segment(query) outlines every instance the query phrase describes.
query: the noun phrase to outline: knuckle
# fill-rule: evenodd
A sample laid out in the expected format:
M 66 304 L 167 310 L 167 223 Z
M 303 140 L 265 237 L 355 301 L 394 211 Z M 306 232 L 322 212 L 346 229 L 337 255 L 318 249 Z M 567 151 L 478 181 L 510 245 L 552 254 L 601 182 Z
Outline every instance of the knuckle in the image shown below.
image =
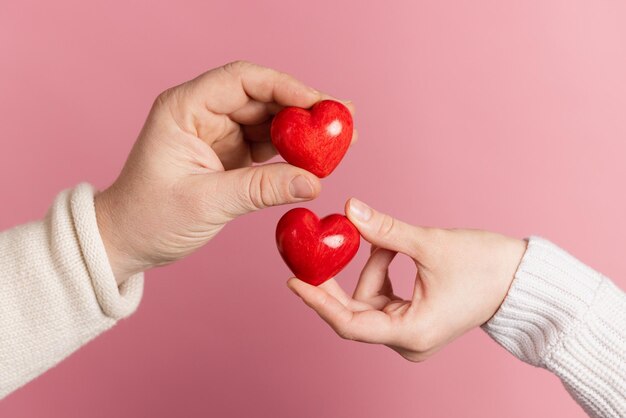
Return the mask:
M 245 68 L 250 66 L 253 65 L 249 62 L 244 60 L 235 60 L 224 65 L 223 68 L 227 73 L 235 75 L 239 75 Z
M 178 86 L 168 88 L 159 94 L 156 98 L 153 104 L 152 111 L 161 114 L 168 114 L 179 124 L 185 120 L 185 112 L 182 110 L 186 107 L 182 104 L 185 102 L 185 93 L 186 83 Z
M 378 235 L 383 236 L 381 237 L 386 237 L 392 234 L 395 229 L 396 220 L 392 217 L 387 215 L 383 215 L 379 225 L 378 231 Z
M 328 303 L 328 296 L 324 295 L 318 295 L 315 297 L 310 299 L 309 304 L 309 306 L 319 313 L 325 311 L 326 307 Z
M 158 106 L 168 106 L 168 105 L 171 101 L 175 93 L 174 94 L 176 88 L 172 87 L 165 90 L 159 94 L 156 98 L 154 103 L 155 107 Z
M 283 72 L 277 72 L 277 77 L 278 83 L 286 83 L 291 81 L 292 80 L 292 76 L 290 74 Z
M 251 209 L 261 209 L 265 207 L 263 200 L 260 184 L 264 181 L 262 173 L 258 171 L 253 171 L 247 180 L 248 187 L 247 188 L 247 196 L 251 205 Z
M 356 340 L 355 336 L 344 323 L 336 327 L 336 332 L 342 339 L 352 341 Z
M 253 170 L 248 183 L 248 195 L 251 203 L 254 209 L 263 209 L 277 204 L 280 200 L 280 192 L 272 181 L 269 175 L 263 170 Z

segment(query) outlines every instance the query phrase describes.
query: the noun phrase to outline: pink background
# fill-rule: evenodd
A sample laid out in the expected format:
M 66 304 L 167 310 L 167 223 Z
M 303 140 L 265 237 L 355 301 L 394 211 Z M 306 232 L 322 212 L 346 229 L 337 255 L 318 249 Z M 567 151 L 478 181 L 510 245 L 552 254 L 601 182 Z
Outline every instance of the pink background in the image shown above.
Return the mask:
M 24 0 L 0 2 L 0 229 L 42 217 L 57 192 L 85 180 L 104 188 L 115 178 L 155 96 L 164 89 L 234 59 L 246 59 L 287 71 L 316 87 L 356 103 L 360 140 L 333 176 L 325 180 L 322 198 L 309 205 L 321 215 L 341 210 L 344 200 L 353 195 L 410 222 L 430 225 L 486 228 L 521 237 L 536 233 L 550 238 L 626 287 L 626 200 L 624 190 L 626 145 L 626 5 L 615 1 L 415 1 L 379 2 L 323 0 L 313 2 L 281 1 L 202 1 L 152 2 L 140 0 L 109 2 Z M 273 240 L 274 225 L 286 208 L 276 208 L 238 220 L 201 251 L 179 264 L 148 273 L 144 302 L 135 315 L 84 348 L 61 365 L 0 402 L 0 417 L 253 417 L 415 417 L 524 417 L 585 416 L 553 376 L 518 361 L 477 330 L 458 340 L 426 363 L 410 364 L 386 348 L 341 341 L 284 287 L 289 272 L 278 256 Z M 401 260 L 393 269 L 400 291 L 407 295 L 414 273 L 409 262 Z M 364 247 L 340 280 L 350 289 L 368 251 Z

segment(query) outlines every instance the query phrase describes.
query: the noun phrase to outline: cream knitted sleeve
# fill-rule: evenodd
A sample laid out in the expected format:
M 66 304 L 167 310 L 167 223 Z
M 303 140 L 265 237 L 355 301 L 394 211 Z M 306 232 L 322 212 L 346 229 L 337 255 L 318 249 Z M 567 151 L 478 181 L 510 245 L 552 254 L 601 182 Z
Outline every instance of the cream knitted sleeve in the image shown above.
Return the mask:
M 506 299 L 494 317 L 483 327 L 490 336 L 515 356 L 526 362 L 549 370 L 560 378 L 567 389 L 588 414 L 595 417 L 626 417 L 626 295 L 607 278 L 583 264 L 572 256 L 548 241 L 534 237 L 529 240 L 528 248 L 519 267 Z
M 129 315 L 138 307 L 143 289 L 143 275 L 133 276 L 118 288 L 99 234 L 96 221 L 92 188 L 85 183 L 72 190 L 61 192 L 44 220 L 28 224 L 0 233 L 0 399 L 4 396 L 55 365 L 87 342 L 114 325 L 116 321 Z

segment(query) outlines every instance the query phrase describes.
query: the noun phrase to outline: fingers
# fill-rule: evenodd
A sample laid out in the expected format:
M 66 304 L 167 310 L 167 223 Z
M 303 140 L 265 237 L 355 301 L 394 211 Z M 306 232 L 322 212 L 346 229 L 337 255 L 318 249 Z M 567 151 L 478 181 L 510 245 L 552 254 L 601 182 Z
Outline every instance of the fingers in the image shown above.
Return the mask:
M 358 141 L 358 131 L 355 129 L 353 129 L 353 134 L 352 136 L 350 145 L 352 146 L 353 145 Z
M 362 342 L 387 344 L 393 338 L 393 331 L 390 318 L 382 312 L 374 310 L 355 312 L 351 311 L 333 296 L 323 289 L 319 287 L 312 286 L 295 278 L 288 280 L 288 287 L 310 307 L 343 338 Z
M 277 155 L 277 151 L 271 142 L 261 142 L 259 143 L 250 143 L 249 145 L 251 156 L 252 161 L 256 163 L 264 162 L 268 160 Z
M 270 120 L 254 125 L 246 125 L 241 127 L 244 137 L 248 142 L 270 142 L 271 140 L 270 134 L 271 124 L 271 120 Z
M 242 61 L 237 61 L 206 72 L 196 78 L 171 89 L 161 94 L 158 101 L 168 104 L 167 109 L 174 115 L 177 122 L 187 128 L 192 128 L 196 131 L 202 131 L 203 125 L 208 123 L 212 115 L 227 116 L 237 123 L 244 124 L 255 124 L 262 123 L 284 106 L 295 106 L 308 108 L 321 99 L 323 95 L 287 74 L 268 68 Z M 193 122 L 192 126 L 188 126 L 189 122 Z
M 348 108 L 352 116 L 354 116 L 356 109 L 354 103 L 351 101 L 347 101 L 339 100 Z M 338 100 L 338 99 L 328 96 L 323 94 L 324 98 L 323 96 L 322 100 L 328 99 L 333 100 Z
M 242 124 L 257 124 L 269 119 L 271 115 L 276 114 L 282 107 L 293 106 L 309 108 L 319 101 L 326 99 L 339 100 L 328 95 L 323 94 L 305 84 L 288 74 L 269 68 L 244 61 L 236 61 L 206 72 L 195 79 L 170 90 L 176 90 L 178 99 L 182 98 L 186 105 L 194 107 L 201 111 L 206 110 L 216 114 L 227 115 L 236 122 Z M 354 114 L 354 105 L 348 101 L 342 101 L 350 110 Z
M 270 119 L 274 113 L 272 111 L 270 104 L 252 100 L 248 100 L 244 105 L 228 115 L 230 119 L 241 125 L 252 125 L 261 123 Z M 280 107 L 274 104 L 275 111 L 277 111 Z
M 254 125 L 245 125 L 241 127 L 244 140 L 249 143 L 252 154 L 252 160 L 255 162 L 263 162 L 277 154 L 277 152 L 271 142 L 270 132 L 271 120 L 269 120 L 262 123 Z M 351 145 L 357 141 L 357 131 L 354 129 Z M 255 150 L 256 147 L 262 151 Z
M 351 300 L 350 296 L 342 289 L 335 279 L 330 279 L 322 283 L 318 287 L 324 290 L 336 299 L 343 305 L 347 307 Z
M 330 279 L 318 286 L 320 288 L 324 290 L 340 302 L 340 303 L 353 312 L 369 310 L 374 308 L 370 304 L 355 300 L 349 296 L 337 282 L 335 279 Z
M 228 64 L 224 67 L 229 72 L 239 78 L 246 95 L 256 101 L 263 103 L 274 103 L 282 107 L 287 106 L 294 106 L 304 108 L 309 108 L 319 101 L 324 100 L 334 100 L 342 102 L 350 111 L 353 116 L 356 108 L 351 101 L 344 101 L 318 91 L 310 87 L 288 74 L 248 62 L 241 61 Z M 275 114 L 279 109 L 274 108 L 274 112 L 270 108 L 269 113 Z
M 220 141 L 238 139 L 233 133 L 241 129 L 245 142 L 270 142 L 269 134 L 272 116 L 286 106 L 309 108 L 319 101 L 326 99 L 338 100 L 319 92 L 287 74 L 241 60 L 204 73 L 195 79 L 163 92 L 159 97 L 155 108 L 167 112 L 184 131 L 200 138 L 212 147 Z M 233 159 L 223 164 L 228 168 L 244 166 L 246 158 L 250 161 L 262 162 L 276 154 L 268 146 L 250 147 L 250 155 L 246 157 L 242 151 L 246 150 L 245 144 L 238 144 L 234 148 L 237 153 L 231 158 L 227 152 L 219 152 L 220 159 Z M 342 101 L 353 114 L 355 105 L 348 101 Z M 352 143 L 356 142 L 358 134 L 354 130 Z M 220 144 L 220 147 L 229 149 L 229 144 Z
M 396 254 L 396 252 L 381 248 L 377 248 L 371 255 L 363 269 L 353 296 L 355 300 L 368 303 L 379 309 L 391 300 L 390 295 L 385 293 L 391 289 L 387 289 L 388 285 L 388 268 Z
M 310 107 L 315 103 L 320 100 L 321 96 L 319 92 L 287 74 L 268 68 L 246 62 L 237 62 L 226 65 L 232 67 L 233 73 L 240 78 L 243 89 L 248 96 L 257 101 L 265 103 L 269 103 L 273 102 L 283 106 L 296 106 L 306 108 Z
M 420 250 L 423 244 L 425 232 L 423 228 L 418 227 L 407 224 L 395 219 L 390 216 L 376 211 L 357 199 L 352 198 L 346 204 L 346 215 L 357 228 L 363 237 L 368 241 L 374 245 L 395 251 L 403 253 L 415 258 L 419 256 Z
M 212 144 L 212 149 L 218 156 L 225 170 L 229 170 L 241 167 L 248 167 L 252 162 L 252 150 L 249 143 L 243 139 L 243 135 L 239 134 L 240 135 L 233 135 L 231 139 L 217 141 Z
M 271 119 L 262 123 L 254 125 L 245 125 L 241 127 L 245 140 L 249 143 L 252 161 L 259 163 L 266 161 L 276 155 L 277 155 L 277 151 L 271 142 L 270 133 Z
M 231 219 L 256 210 L 274 206 L 305 201 L 315 198 L 320 193 L 321 185 L 317 177 L 305 170 L 283 163 L 277 163 L 260 166 L 237 169 L 218 173 L 212 173 L 206 186 L 210 189 L 211 195 L 219 197 L 219 201 L 215 202 L 224 215 Z

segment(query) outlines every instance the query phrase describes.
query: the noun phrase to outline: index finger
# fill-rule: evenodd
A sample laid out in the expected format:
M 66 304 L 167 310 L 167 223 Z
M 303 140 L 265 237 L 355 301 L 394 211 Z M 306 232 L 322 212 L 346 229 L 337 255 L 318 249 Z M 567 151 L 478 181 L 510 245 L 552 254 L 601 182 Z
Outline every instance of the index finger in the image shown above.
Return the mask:
M 348 309 L 334 297 L 322 289 L 308 284 L 292 277 L 287 283 L 288 287 L 295 293 L 325 321 L 329 324 L 338 335 L 343 338 L 368 343 L 391 344 L 392 330 L 391 318 L 382 311 L 372 310 L 354 312 Z
M 206 110 L 220 114 L 230 114 L 242 108 L 251 101 L 268 104 L 275 103 L 281 106 L 294 106 L 308 108 L 321 99 L 321 93 L 287 74 L 270 68 L 243 61 L 236 61 L 205 73 L 193 80 L 186 92 L 196 99 L 192 100 L 198 104 L 204 104 Z M 256 104 L 255 109 L 263 111 L 267 111 L 266 107 Z
M 290 106 L 309 108 L 321 100 L 329 99 L 341 102 L 354 114 L 354 106 L 351 102 L 340 100 L 310 87 L 288 74 L 269 68 L 243 61 L 237 61 L 207 72 L 188 83 L 179 86 L 186 96 L 191 98 L 190 104 L 200 109 L 200 115 L 204 109 L 217 114 L 227 115 L 238 123 L 246 125 L 258 124 L 264 122 L 284 107 Z

